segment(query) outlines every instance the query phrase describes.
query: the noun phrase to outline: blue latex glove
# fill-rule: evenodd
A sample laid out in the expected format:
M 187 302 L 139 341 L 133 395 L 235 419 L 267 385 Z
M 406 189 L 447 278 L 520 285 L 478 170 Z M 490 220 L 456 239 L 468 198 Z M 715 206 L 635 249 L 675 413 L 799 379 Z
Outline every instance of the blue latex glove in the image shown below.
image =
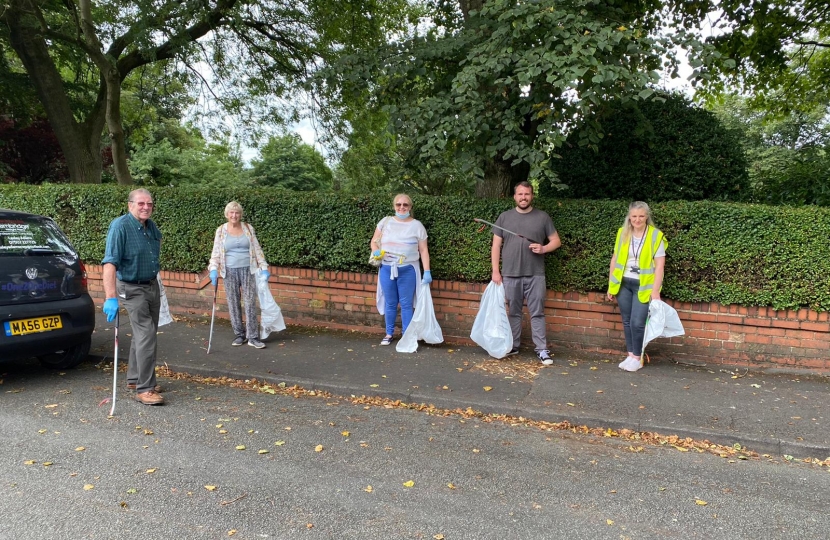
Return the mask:
M 216 287 L 218 283 L 218 271 L 214 269 L 210 271 L 210 279 L 212 283 L 213 286 Z
M 107 322 L 111 322 L 115 320 L 117 314 L 119 309 L 119 304 L 117 298 L 107 298 L 103 306 L 103 311 L 107 317 Z
M 430 284 L 432 281 L 431 271 L 429 270 L 425 270 L 423 276 L 422 280 L 422 284 Z
M 376 258 L 380 258 L 381 252 L 380 250 L 376 250 L 372 252 L 372 256 Z
M 269 276 L 270 278 L 270 274 L 269 270 L 265 269 L 267 270 L 261 270 L 261 275 L 267 279 Z

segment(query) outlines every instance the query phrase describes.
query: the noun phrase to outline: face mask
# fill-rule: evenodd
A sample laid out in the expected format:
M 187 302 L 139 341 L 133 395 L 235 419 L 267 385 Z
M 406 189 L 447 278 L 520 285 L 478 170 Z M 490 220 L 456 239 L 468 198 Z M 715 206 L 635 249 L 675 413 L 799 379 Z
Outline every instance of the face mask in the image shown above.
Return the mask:
M 398 217 L 400 219 L 405 219 L 409 217 L 410 215 L 410 213 L 408 212 L 404 214 L 398 213 L 396 211 L 396 217 Z

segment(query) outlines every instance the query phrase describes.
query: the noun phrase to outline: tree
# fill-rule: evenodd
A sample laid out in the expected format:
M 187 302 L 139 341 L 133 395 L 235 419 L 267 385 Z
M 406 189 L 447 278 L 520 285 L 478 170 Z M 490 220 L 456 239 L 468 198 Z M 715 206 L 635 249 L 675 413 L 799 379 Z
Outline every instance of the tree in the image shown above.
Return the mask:
M 299 135 L 292 134 L 275 137 L 271 137 L 261 151 L 259 159 L 252 162 L 251 176 L 254 182 L 260 185 L 277 186 L 296 191 L 319 191 L 331 188 L 333 176 L 322 155 L 311 146 L 303 143 Z
M 592 199 L 606 198 L 655 201 L 668 200 L 740 200 L 749 198 L 747 164 L 739 133 L 726 128 L 713 113 L 693 105 L 684 96 L 666 95 L 659 99 L 640 102 L 611 102 L 598 114 L 585 120 L 600 125 L 604 135 L 595 149 L 579 145 L 579 127 L 570 136 L 560 151 L 561 159 L 550 160 L 552 167 L 561 182 L 568 186 L 561 194 L 568 197 Z M 541 194 L 553 192 L 549 183 L 542 183 Z
M 786 116 L 790 111 L 797 110 L 809 113 L 819 104 L 826 108 L 830 100 L 830 11 L 825 0 L 676 0 L 672 3 L 687 15 L 682 22 L 690 31 L 697 27 L 707 14 L 711 14 L 711 34 L 706 40 L 711 47 L 711 53 L 692 60 L 692 65 L 698 69 L 696 75 L 709 97 L 716 97 L 725 91 L 737 90 L 751 97 L 751 103 Z
M 238 148 L 233 150 L 227 143 L 208 144 L 199 131 L 191 126 L 182 126 L 172 121 L 162 121 L 149 133 L 149 137 L 135 147 L 130 163 L 131 174 L 137 184 L 148 186 L 228 186 L 249 182 L 243 170 Z
M 438 0 L 431 3 L 434 25 L 424 32 L 415 29 L 411 37 L 389 44 L 369 57 L 352 57 L 329 72 L 328 86 L 342 89 L 345 101 L 362 99 L 388 113 L 393 135 L 411 142 L 412 163 L 433 163 L 448 154 L 468 172 L 478 176 L 477 195 L 496 196 L 506 195 L 518 180 L 545 177 L 553 150 L 562 144 L 575 122 L 612 98 L 622 101 L 648 99 L 653 92 L 650 86 L 659 80 L 657 69 L 677 64 L 670 46 L 685 42 L 685 32 L 659 33 L 656 15 L 663 3 L 619 0 L 540 0 L 532 2 L 461 0 L 457 3 Z M 596 145 L 602 136 L 598 129 L 583 129 L 581 144 Z
M 45 3 L 34 0 L 9 0 L 1 15 L 7 34 L 1 36 L 18 55 L 62 148 L 72 182 L 99 182 L 101 177 L 101 135 L 105 125 L 112 148 L 115 173 L 119 183 L 132 183 L 127 163 L 127 147 L 122 119 L 122 85 L 131 72 L 158 61 L 177 60 L 177 69 L 189 69 L 196 61 L 209 65 L 213 79 L 222 83 L 227 92 L 216 96 L 229 112 L 252 111 L 279 116 L 278 107 L 269 107 L 312 68 L 339 52 L 375 42 L 387 11 L 397 9 L 400 1 L 378 3 L 373 0 L 355 0 L 345 4 L 331 0 L 308 0 L 302 3 L 285 0 L 211 0 L 203 2 L 109 0 L 95 4 L 89 0 Z M 71 84 L 80 79 L 86 84 Z M 73 95 L 82 99 L 73 103 Z
M 408 140 L 401 136 L 393 137 L 388 128 L 389 116 L 381 110 L 365 109 L 356 112 L 346 111 L 353 130 L 347 136 L 347 149 L 341 156 L 334 172 L 337 189 L 356 194 L 364 194 L 368 192 L 406 192 L 433 195 L 468 195 L 473 193 L 475 188 L 475 176 L 465 171 L 449 152 L 426 163 L 421 163 Z
M 753 200 L 769 204 L 790 204 L 797 205 L 812 204 L 830 206 L 830 124 L 825 114 L 825 107 L 818 106 L 811 112 L 791 111 L 785 116 L 778 111 L 770 113 L 765 107 L 757 107 L 752 99 L 731 95 L 724 95 L 716 102 L 709 105 L 722 121 L 740 133 L 748 162 L 749 177 Z

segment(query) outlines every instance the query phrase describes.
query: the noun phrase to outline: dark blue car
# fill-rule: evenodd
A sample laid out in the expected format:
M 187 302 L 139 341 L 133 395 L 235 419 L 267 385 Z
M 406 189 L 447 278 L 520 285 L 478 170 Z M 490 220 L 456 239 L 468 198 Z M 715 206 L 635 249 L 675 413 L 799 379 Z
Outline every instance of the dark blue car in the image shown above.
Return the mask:
M 9 359 L 37 357 L 45 367 L 64 369 L 76 366 L 88 356 L 95 323 L 94 303 L 88 293 L 85 269 L 76 251 L 54 221 L 47 217 L 16 211 L 0 209 L 0 359 Z

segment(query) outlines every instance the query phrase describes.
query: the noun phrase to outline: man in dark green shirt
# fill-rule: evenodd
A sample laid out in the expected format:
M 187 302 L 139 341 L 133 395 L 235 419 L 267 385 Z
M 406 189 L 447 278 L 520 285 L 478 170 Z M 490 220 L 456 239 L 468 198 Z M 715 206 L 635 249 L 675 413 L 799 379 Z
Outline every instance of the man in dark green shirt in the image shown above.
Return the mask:
M 147 405 L 162 405 L 164 400 L 156 383 L 155 367 L 156 363 L 157 334 L 160 306 L 160 291 L 157 276 L 160 269 L 159 259 L 162 234 L 151 218 L 154 206 L 152 195 L 145 189 L 137 189 L 130 193 L 128 199 L 128 213 L 112 220 L 107 235 L 105 256 L 103 260 L 103 285 L 106 299 L 103 308 L 109 322 L 115 320 L 119 307 L 119 298 L 122 300 L 129 316 L 133 335 L 131 343 L 127 375 L 127 389 L 136 389 L 136 400 Z

